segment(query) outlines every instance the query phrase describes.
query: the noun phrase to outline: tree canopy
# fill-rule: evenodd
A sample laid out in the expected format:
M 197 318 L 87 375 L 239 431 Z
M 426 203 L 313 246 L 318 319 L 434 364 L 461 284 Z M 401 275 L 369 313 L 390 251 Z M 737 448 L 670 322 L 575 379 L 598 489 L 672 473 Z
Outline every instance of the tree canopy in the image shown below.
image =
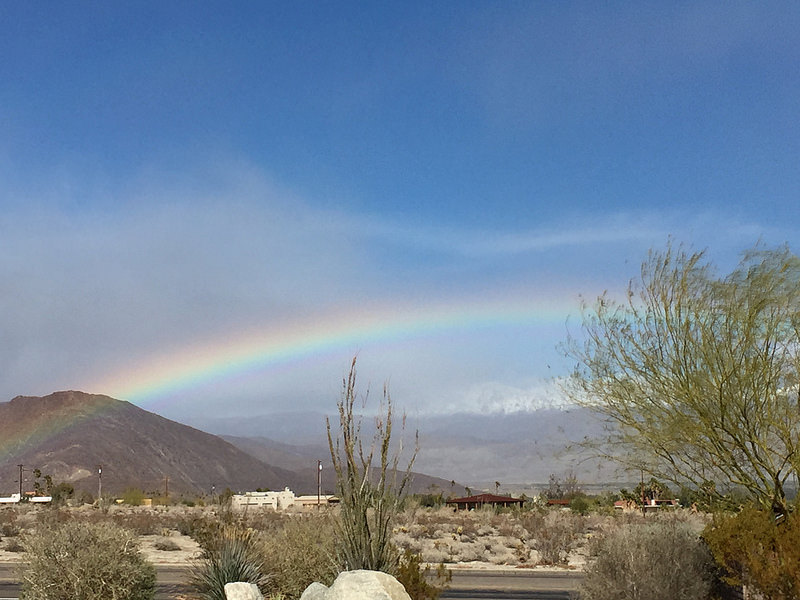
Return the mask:
M 624 464 L 681 485 L 691 485 L 717 495 L 732 487 L 742 488 L 758 501 L 784 511 L 786 483 L 799 467 L 800 404 L 798 400 L 798 368 L 800 364 L 800 259 L 785 246 L 771 250 L 758 246 L 744 253 L 737 267 L 721 277 L 704 254 L 671 245 L 665 251 L 651 251 L 642 267 L 640 277 L 632 281 L 622 301 L 604 293 L 594 304 L 583 306 L 582 335 L 568 339 L 566 352 L 577 364 L 567 389 L 573 400 L 598 412 L 608 424 L 604 451 Z

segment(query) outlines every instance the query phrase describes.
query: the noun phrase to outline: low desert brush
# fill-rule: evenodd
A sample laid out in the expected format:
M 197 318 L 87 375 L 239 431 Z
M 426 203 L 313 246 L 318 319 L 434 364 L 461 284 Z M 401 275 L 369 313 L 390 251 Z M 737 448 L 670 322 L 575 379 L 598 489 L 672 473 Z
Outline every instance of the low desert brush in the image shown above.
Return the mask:
M 337 574 L 335 559 L 335 525 L 333 517 L 327 514 L 320 515 L 296 515 L 285 522 L 282 530 L 272 535 L 262 537 L 263 542 L 262 549 L 266 566 L 271 575 L 267 589 L 274 594 L 280 593 L 290 600 L 298 599 L 309 584 L 316 581 L 328 585 L 332 584 Z
M 674 521 L 655 521 L 637 525 L 626 525 L 609 533 L 599 541 L 595 549 L 595 559 L 587 570 L 580 596 L 582 600 L 706 600 L 709 596 L 713 581 L 713 562 L 709 553 L 697 534 L 687 524 Z
M 150 600 L 154 597 L 156 576 L 155 568 L 141 556 L 135 534 L 127 530 L 109 523 L 86 523 L 75 520 L 49 526 L 42 526 L 22 538 L 26 551 L 26 563 L 22 578 L 22 595 L 27 600 Z

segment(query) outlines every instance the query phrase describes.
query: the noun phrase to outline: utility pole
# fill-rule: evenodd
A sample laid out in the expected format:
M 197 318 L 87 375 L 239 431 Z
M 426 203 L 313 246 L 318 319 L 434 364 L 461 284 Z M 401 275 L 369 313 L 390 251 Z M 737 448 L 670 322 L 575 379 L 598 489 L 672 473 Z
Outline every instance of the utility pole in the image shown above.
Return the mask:
M 165 498 L 168 499 L 169 497 L 169 488 L 168 486 L 169 478 L 166 474 L 165 476 Z
M 99 503 L 102 499 L 102 464 L 97 465 L 98 479 L 98 501 Z
M 321 501 L 321 482 L 322 464 L 321 460 L 318 460 L 318 482 L 317 507 L 318 511 L 320 509 Z
M 20 499 L 22 499 L 23 491 L 23 464 L 19 464 L 18 466 L 19 470 L 19 491 Z
M 644 488 L 644 472 L 642 468 L 641 473 L 641 495 L 642 511 L 643 517 L 646 517 L 645 493 Z

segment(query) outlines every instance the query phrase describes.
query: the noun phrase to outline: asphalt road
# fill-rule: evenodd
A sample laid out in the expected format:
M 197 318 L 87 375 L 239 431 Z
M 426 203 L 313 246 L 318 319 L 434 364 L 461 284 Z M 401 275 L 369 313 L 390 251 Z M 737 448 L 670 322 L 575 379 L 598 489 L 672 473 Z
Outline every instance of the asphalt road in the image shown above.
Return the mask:
M 549 573 L 526 571 L 496 571 L 458 570 L 453 572 L 453 579 L 449 588 L 443 592 L 441 599 L 476 600 L 566 600 L 577 597 L 577 592 L 582 580 L 582 574 L 573 572 L 557 572 Z
M 528 571 L 478 571 L 461 570 L 453 572 L 453 580 L 450 586 L 441 596 L 442 600 L 566 600 L 576 597 L 576 591 L 580 584 L 582 577 L 579 573 L 536 573 Z M 187 579 L 186 567 L 172 566 L 157 566 L 158 578 L 156 600 L 172 600 L 189 591 L 185 583 Z M 18 598 L 20 585 L 16 565 L 10 564 L 0 564 L 0 600 L 13 599 Z
M 157 577 L 156 600 L 173 600 L 184 594 L 188 593 L 189 589 L 185 582 L 188 578 L 186 567 L 178 566 L 157 566 Z M 3 562 L 0 566 L 0 600 L 16 600 L 19 596 L 20 586 L 17 565 Z

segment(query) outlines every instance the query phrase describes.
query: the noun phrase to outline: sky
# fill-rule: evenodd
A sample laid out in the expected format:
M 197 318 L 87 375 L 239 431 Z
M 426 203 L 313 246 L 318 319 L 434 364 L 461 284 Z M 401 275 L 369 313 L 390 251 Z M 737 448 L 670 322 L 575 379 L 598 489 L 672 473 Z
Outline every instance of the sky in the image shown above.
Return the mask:
M 558 344 L 580 328 L 580 300 L 622 291 L 651 248 L 664 248 L 670 239 L 704 249 L 722 267 L 733 265 L 741 252 L 756 243 L 796 245 L 800 231 L 800 5 L 794 2 L 591 3 L 587 2 L 176 2 L 0 3 L 0 400 L 67 389 L 108 394 L 186 423 L 201 416 L 242 416 L 310 410 L 333 411 L 352 357 L 357 356 L 361 387 L 378 396 L 387 381 L 395 404 L 412 414 L 530 410 L 563 402 L 556 382 L 571 370 Z

